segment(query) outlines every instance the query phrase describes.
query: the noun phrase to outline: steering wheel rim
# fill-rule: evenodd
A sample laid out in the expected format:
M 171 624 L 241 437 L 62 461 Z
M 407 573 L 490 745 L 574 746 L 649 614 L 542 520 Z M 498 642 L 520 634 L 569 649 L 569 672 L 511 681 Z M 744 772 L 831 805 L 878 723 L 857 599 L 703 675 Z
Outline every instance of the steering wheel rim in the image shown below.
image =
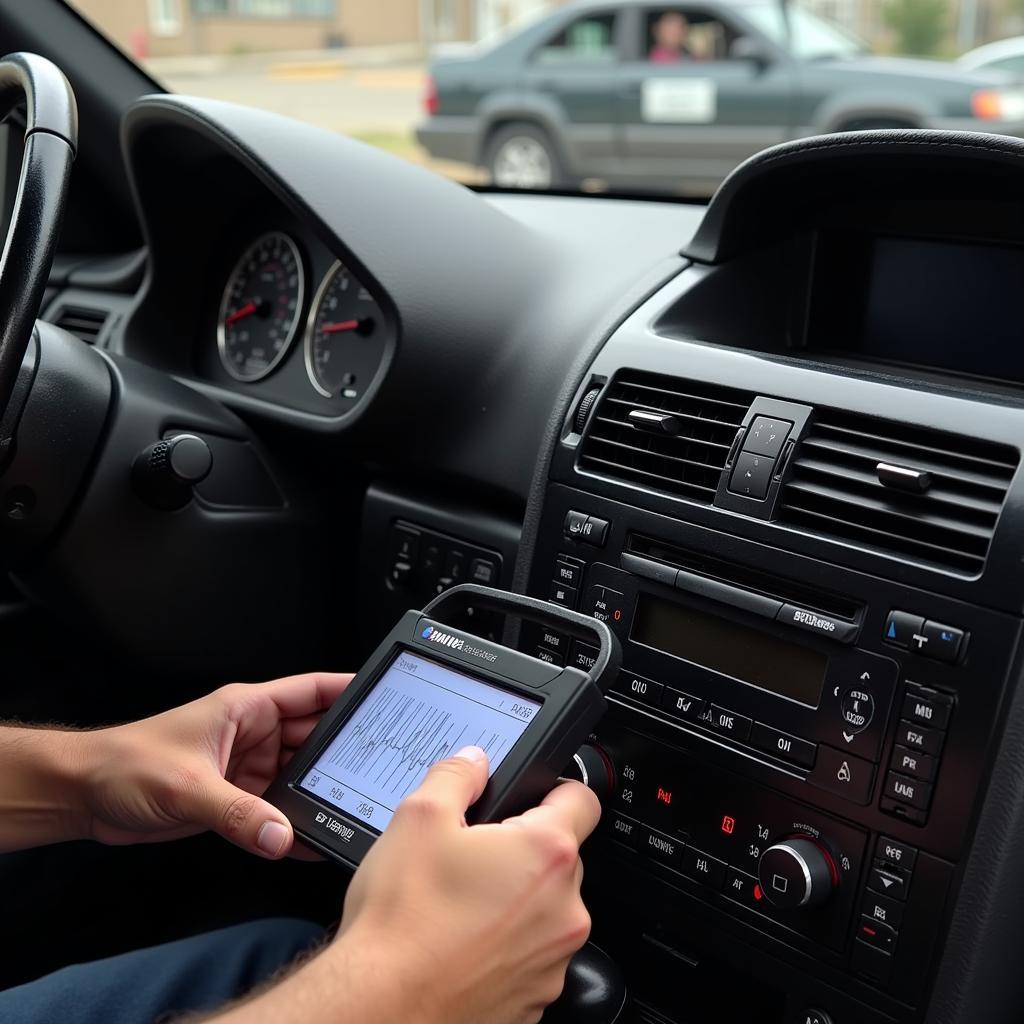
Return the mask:
M 33 332 L 59 238 L 71 170 L 77 147 L 77 104 L 69 82 L 57 65 L 38 55 L 20 52 L 0 58 L 0 115 L 5 116 L 24 99 L 26 111 L 24 151 L 17 192 L 0 261 L 0 423 L 4 418 Z

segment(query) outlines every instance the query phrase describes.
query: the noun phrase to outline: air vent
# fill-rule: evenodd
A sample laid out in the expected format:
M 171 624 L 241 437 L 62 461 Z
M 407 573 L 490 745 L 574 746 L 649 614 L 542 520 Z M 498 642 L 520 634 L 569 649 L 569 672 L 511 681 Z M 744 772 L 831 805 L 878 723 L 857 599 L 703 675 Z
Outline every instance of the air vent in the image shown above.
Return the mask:
M 581 448 L 580 468 L 710 504 L 714 499 L 723 467 L 734 439 L 754 396 L 737 390 L 666 376 L 628 371 L 616 377 L 600 401 Z
M 997 520 L 1019 460 L 1017 449 L 974 439 L 841 412 L 821 409 L 799 448 L 781 496 L 778 519 L 827 537 L 971 577 L 982 571 Z M 907 487 L 901 477 L 920 484 Z
M 92 308 L 76 305 L 63 305 L 57 310 L 56 315 L 50 318 L 53 323 L 90 344 L 96 344 L 109 316 L 109 311 L 102 309 Z

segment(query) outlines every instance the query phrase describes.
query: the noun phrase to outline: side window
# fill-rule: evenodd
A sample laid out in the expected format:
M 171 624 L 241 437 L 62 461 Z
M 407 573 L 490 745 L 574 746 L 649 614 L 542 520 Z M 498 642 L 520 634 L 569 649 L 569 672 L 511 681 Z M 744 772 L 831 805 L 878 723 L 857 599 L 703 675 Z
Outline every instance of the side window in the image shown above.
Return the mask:
M 994 61 L 990 64 L 985 66 L 987 68 L 995 68 L 1020 74 L 1024 74 L 1024 55 L 1016 55 Z
M 537 50 L 534 59 L 537 63 L 550 64 L 610 64 L 618 60 L 614 35 L 616 14 L 609 13 L 582 17 L 572 22 L 564 29 Z
M 712 61 L 729 59 L 730 50 L 737 34 L 720 20 L 698 9 L 675 7 L 649 9 L 641 23 L 645 34 L 641 41 L 640 52 L 649 63 L 670 64 L 692 61 Z

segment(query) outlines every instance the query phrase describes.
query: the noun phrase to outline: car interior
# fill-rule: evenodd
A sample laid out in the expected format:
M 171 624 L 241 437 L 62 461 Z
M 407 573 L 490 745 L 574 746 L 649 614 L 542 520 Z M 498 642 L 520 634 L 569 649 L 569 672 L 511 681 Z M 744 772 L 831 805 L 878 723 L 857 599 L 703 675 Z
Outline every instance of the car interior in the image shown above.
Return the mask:
M 607 711 L 580 756 L 603 800 L 603 822 L 584 848 L 584 893 L 594 922 L 587 969 L 598 990 L 629 992 L 625 1006 L 571 1004 L 564 1019 L 682 1024 L 967 1024 L 1021 1020 L 1024 993 L 1018 946 L 1024 932 L 1024 692 L 1021 663 L 1024 369 L 1019 302 L 1024 271 L 1024 142 L 1003 136 L 878 130 L 799 140 L 763 152 L 740 166 L 710 199 L 512 193 L 460 185 L 359 142 L 255 107 L 167 93 L 60 0 L 0 0 L 0 53 L 40 55 L 0 61 L 4 254 L 0 272 L 0 554 L 0 718 L 93 727 L 155 714 L 229 681 L 255 681 L 312 669 L 355 670 L 404 612 L 465 581 L 536 597 L 605 621 L 623 648 Z M 336 922 L 350 874 L 331 863 L 263 862 L 207 835 L 168 845 L 110 848 L 79 842 L 5 856 L 0 863 L 7 910 L 0 987 L 38 977 L 61 966 L 272 914 Z M 468 607 L 451 624 L 553 664 L 591 668 L 596 649 L 559 631 Z M 264 309 L 237 304 L 259 274 L 275 295 Z

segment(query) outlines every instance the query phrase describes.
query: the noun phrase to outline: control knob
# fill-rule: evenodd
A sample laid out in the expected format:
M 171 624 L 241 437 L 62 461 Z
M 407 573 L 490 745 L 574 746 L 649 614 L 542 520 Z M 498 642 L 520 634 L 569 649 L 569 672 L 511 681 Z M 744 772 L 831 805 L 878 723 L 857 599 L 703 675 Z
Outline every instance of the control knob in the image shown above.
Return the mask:
M 132 467 L 132 477 L 135 488 L 140 497 L 155 508 L 169 510 L 181 509 L 191 500 L 194 486 L 206 478 L 212 467 L 212 454 L 206 441 L 193 434 L 181 434 L 152 444 L 139 454 Z
M 793 837 L 782 840 L 765 850 L 758 863 L 758 879 L 763 894 L 770 903 L 781 909 L 809 908 L 824 903 L 838 883 L 838 873 L 830 854 L 816 841 L 809 837 Z
M 611 758 L 597 745 L 585 744 L 577 752 L 563 773 L 564 778 L 581 781 L 596 794 L 603 807 L 613 794 L 615 774 Z

